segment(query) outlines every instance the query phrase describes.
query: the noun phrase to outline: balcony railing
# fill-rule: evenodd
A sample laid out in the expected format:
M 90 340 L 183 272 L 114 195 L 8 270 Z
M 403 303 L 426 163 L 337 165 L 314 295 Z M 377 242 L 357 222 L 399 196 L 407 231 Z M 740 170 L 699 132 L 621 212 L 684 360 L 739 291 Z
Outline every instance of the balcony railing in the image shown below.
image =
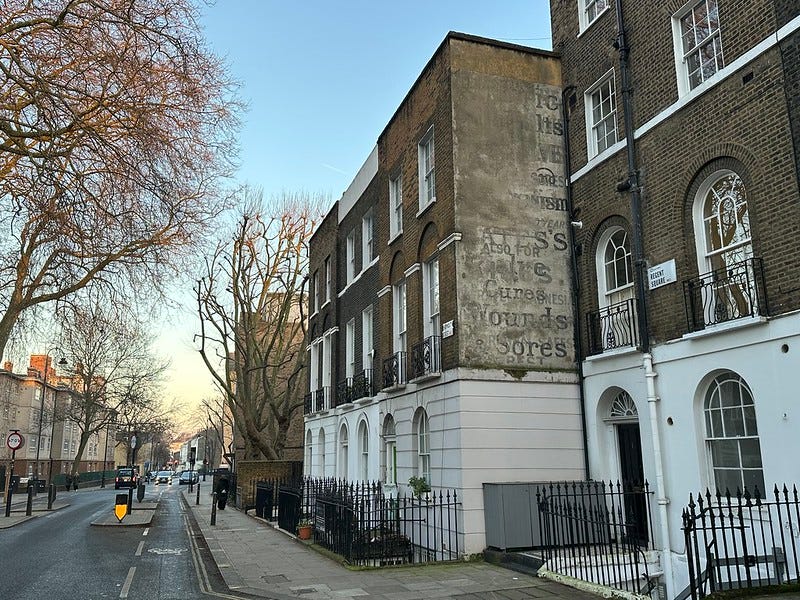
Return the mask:
M 635 347 L 638 341 L 636 314 L 636 298 L 627 300 L 604 307 L 596 311 L 589 312 L 586 316 L 589 346 L 589 355 L 594 355 L 618 348 Z
M 313 399 L 314 395 L 313 392 L 308 392 L 304 397 L 304 414 L 309 414 L 313 412 Z
M 406 352 L 397 352 L 383 361 L 383 389 L 389 388 L 406 383 L 406 370 L 405 366 L 406 360 Z
M 373 369 L 366 369 L 352 378 L 352 392 L 353 400 L 357 400 L 362 398 L 366 398 L 374 396 L 373 383 Z
M 753 258 L 703 274 L 697 278 L 684 281 L 684 296 L 688 327 L 690 332 L 700 331 L 709 326 L 749 317 L 768 314 L 762 262 L 760 258 Z
M 440 349 L 441 345 L 439 336 L 429 336 L 420 342 L 412 347 L 411 358 L 411 378 L 413 379 L 440 372 L 441 370 L 441 354 Z
M 314 391 L 314 410 L 317 411 L 327 410 L 331 408 L 330 386 L 325 386 Z
M 334 406 L 339 406 L 343 404 L 352 403 L 354 399 L 352 391 L 352 378 L 347 378 L 341 381 L 337 385 L 335 402 Z

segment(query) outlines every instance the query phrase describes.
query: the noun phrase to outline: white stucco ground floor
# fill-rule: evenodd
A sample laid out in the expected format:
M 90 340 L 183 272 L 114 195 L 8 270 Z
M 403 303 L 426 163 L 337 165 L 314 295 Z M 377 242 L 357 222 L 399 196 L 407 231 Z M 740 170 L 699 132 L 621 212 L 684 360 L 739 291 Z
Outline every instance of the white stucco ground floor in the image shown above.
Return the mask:
M 638 470 L 652 488 L 652 540 L 662 556 L 668 598 L 675 598 L 688 583 L 686 546 L 681 516 L 692 494 L 729 490 L 735 495 L 737 487 L 772 499 L 773 486 L 800 482 L 800 394 L 793 376 L 800 372 L 800 313 L 774 318 L 735 321 L 653 347 L 649 356 L 636 351 L 608 353 L 584 361 L 586 421 L 590 479 L 613 480 L 627 478 Z M 784 522 L 775 524 L 779 533 L 783 529 L 783 547 L 800 547 L 800 530 Z M 639 436 L 639 457 L 630 441 L 632 433 Z M 767 553 L 780 544 L 771 542 L 765 545 Z M 764 509 L 754 519 L 770 518 Z
M 381 481 L 389 492 L 409 493 L 408 478 L 424 476 L 434 492 L 455 491 L 460 503 L 460 530 L 463 536 L 459 543 L 465 555 L 480 552 L 486 548 L 483 484 L 501 482 L 536 482 L 558 480 L 580 480 L 586 476 L 578 384 L 575 374 L 532 373 L 520 381 L 502 372 L 453 369 L 438 376 L 379 393 L 372 397 L 308 415 L 305 420 L 305 474 L 317 477 L 336 477 L 356 481 Z

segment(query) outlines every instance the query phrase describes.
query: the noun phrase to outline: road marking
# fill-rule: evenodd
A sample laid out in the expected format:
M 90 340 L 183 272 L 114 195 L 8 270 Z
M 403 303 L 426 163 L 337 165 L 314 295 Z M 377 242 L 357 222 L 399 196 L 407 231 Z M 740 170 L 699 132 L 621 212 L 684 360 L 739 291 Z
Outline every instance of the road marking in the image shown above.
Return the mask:
M 139 544 L 135 554 L 135 556 L 141 556 L 142 552 L 145 542 L 143 541 L 142 540 Z
M 147 536 L 149 532 L 149 528 L 145 528 L 143 532 L 143 536 Z
M 136 567 L 131 567 L 126 578 L 121 591 L 120 595 L 120 599 L 124 599 L 128 597 L 128 595 L 136 569 Z

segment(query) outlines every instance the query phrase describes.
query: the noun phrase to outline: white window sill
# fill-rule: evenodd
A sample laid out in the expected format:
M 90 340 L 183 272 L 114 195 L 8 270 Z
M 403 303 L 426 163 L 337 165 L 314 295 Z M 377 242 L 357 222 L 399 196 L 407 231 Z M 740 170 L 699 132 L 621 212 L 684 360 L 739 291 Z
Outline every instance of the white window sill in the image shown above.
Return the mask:
M 426 211 L 436 203 L 436 197 L 433 197 L 425 206 L 421 207 L 420 208 L 418 212 L 416 213 L 416 217 L 418 218 L 423 215 Z
M 331 303 L 331 300 L 329 299 L 327 300 L 326 300 L 320 308 L 319 310 L 322 311 L 327 306 Z
M 309 317 L 309 319 L 313 319 L 315 317 L 319 314 L 319 309 L 316 309 Z
M 390 393 L 404 390 L 406 388 L 406 384 L 405 383 L 401 383 L 387 388 L 383 388 L 381 391 L 388 393 Z
M 352 286 L 356 283 L 367 270 L 378 262 L 380 256 L 376 256 L 372 261 L 372 262 L 359 272 L 337 295 L 338 298 L 341 298 L 349 289 Z
M 714 325 L 708 326 L 704 329 L 700 331 L 683 334 L 682 339 L 687 339 L 689 340 L 703 338 L 708 336 L 751 327 L 768 323 L 768 319 L 763 316 L 757 316 L 755 317 L 738 319 Z
M 396 240 L 402 236 L 403 232 L 402 230 L 401 230 L 397 232 L 392 236 L 391 236 L 386 245 L 390 245 Z
M 430 380 L 436 379 L 441 377 L 441 371 L 437 371 L 435 372 L 429 373 L 410 380 L 409 383 L 419 384 Z
M 638 353 L 638 348 L 634 345 L 605 351 L 601 353 L 586 357 L 585 360 L 588 362 L 611 358 Z

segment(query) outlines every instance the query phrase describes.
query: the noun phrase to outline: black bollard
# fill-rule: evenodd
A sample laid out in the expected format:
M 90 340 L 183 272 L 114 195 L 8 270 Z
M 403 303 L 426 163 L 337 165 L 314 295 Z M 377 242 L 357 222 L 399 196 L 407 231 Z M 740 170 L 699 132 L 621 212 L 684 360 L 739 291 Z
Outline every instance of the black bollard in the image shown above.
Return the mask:
M 215 491 L 212 495 L 212 502 L 211 519 L 210 524 L 213 526 L 217 525 L 216 524 L 216 499 L 217 495 Z
M 51 510 L 55 499 L 55 485 L 51 483 L 48 487 L 48 502 L 47 511 Z
M 34 491 L 34 486 L 29 484 L 27 490 L 26 516 L 32 516 L 32 506 Z
M 128 492 L 127 513 L 125 514 L 130 515 L 132 511 L 133 495 L 133 488 L 129 488 Z
M 11 505 L 13 494 L 13 487 L 10 481 L 7 491 L 5 501 L 6 499 L 5 512 L 5 517 L 10 517 L 11 509 Z
M 199 505 L 200 503 L 200 485 L 198 482 L 197 486 L 196 495 L 196 505 Z

